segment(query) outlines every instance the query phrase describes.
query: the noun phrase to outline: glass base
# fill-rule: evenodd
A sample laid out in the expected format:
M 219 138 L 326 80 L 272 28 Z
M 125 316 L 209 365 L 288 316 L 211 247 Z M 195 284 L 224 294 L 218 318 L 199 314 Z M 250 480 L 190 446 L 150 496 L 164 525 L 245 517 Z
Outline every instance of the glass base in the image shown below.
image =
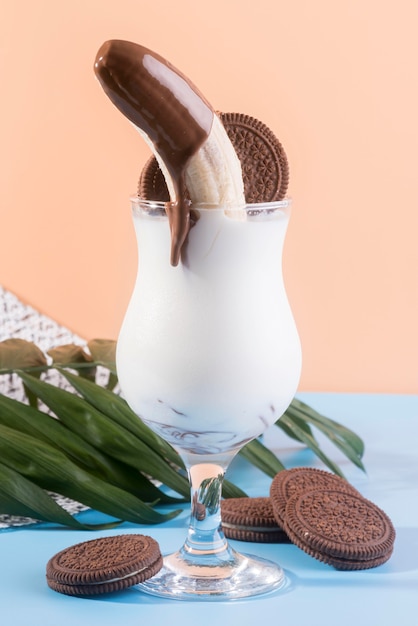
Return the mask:
M 188 555 L 182 550 L 164 557 L 164 566 L 155 576 L 141 584 L 137 585 L 138 589 L 152 595 L 173 599 L 184 600 L 191 600 L 201 598 L 207 600 L 225 600 L 243 598 L 267 593 L 287 586 L 284 572 L 277 564 L 261 558 L 238 553 L 229 547 L 220 560 L 219 555 L 208 555 L 205 563 L 205 555 L 200 555 L 198 561 L 194 555 Z

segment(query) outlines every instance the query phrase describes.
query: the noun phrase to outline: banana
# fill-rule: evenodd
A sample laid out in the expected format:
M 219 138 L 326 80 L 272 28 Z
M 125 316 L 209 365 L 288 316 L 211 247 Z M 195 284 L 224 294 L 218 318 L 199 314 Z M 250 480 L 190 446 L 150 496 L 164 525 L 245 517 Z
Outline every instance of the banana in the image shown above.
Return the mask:
M 155 155 L 166 180 L 171 200 L 167 207 L 172 239 L 171 263 L 176 266 L 190 227 L 190 209 L 185 199 L 187 189 L 192 203 L 229 208 L 243 207 L 245 203 L 243 179 L 239 159 L 222 123 L 207 100 L 185 76 L 159 55 L 144 47 L 127 41 L 113 40 L 104 43 L 97 53 L 94 67 L 96 75 L 108 97 L 140 133 Z
M 243 207 L 245 203 L 243 180 L 240 161 L 220 119 L 215 113 L 212 128 L 208 138 L 192 158 L 185 172 L 186 185 L 192 202 L 225 207 Z
M 212 128 L 207 139 L 195 154 L 191 158 L 185 172 L 185 180 L 190 199 L 193 204 L 206 204 L 209 208 L 217 206 L 239 208 L 245 205 L 244 188 L 241 165 L 234 148 L 219 117 L 215 113 Z M 132 124 L 152 151 L 164 176 L 171 201 L 176 201 L 176 192 L 169 172 L 164 161 L 156 149 L 154 144 L 143 130 L 134 124 Z

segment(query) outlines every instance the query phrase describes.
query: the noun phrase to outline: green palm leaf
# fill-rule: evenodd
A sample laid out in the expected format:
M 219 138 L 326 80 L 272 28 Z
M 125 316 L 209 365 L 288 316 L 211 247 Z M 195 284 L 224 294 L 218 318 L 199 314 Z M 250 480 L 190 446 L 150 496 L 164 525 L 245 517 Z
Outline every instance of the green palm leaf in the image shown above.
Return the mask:
M 88 351 L 71 345 L 51 350 L 52 364 L 48 362 L 39 348 L 24 340 L 8 340 L 0 343 L 0 375 L 14 373 L 20 376 L 31 406 L 0 395 L 0 513 L 17 514 L 78 528 L 85 527 L 67 513 L 49 496 L 47 492 L 56 492 L 103 512 L 114 518 L 139 523 L 157 523 L 173 517 L 177 512 L 163 514 L 154 509 L 155 503 L 166 504 L 182 502 L 190 496 L 183 463 L 178 453 L 139 419 L 120 396 L 112 390 L 117 382 L 115 363 L 115 341 L 95 340 L 88 343 Z M 307 446 L 333 472 L 342 475 L 340 468 L 322 449 L 314 431 L 319 431 L 359 468 L 364 469 L 362 461 L 364 445 L 360 437 L 341 424 L 322 415 L 295 398 L 282 418 L 276 423 L 285 435 Z M 285 468 L 282 462 L 259 439 L 251 442 L 240 451 L 242 457 L 271 477 Z M 58 369 L 71 385 L 74 391 L 67 391 L 40 379 L 41 372 L 53 368 Z M 241 497 L 247 495 L 237 485 L 224 480 L 223 497 Z M 96 384 L 93 377 L 99 365 L 108 369 L 109 377 L 106 387 Z M 167 488 L 181 496 L 167 495 Z M 38 401 L 42 402 L 49 409 L 39 408 Z
M 48 383 L 36 379 L 24 373 L 19 374 L 29 389 L 38 396 L 69 429 L 76 432 L 86 441 L 94 447 L 100 450 L 104 450 L 108 455 L 140 471 L 144 471 L 179 493 L 188 496 L 189 492 L 189 487 L 187 479 L 176 471 L 159 455 L 142 440 L 134 436 L 125 428 L 117 424 L 82 398 L 63 389 L 58 388 Z
M 258 440 L 254 440 L 249 443 L 240 451 L 240 455 L 257 467 L 269 476 L 274 477 L 279 472 L 286 468 L 284 466 L 275 455 Z
M 114 522 L 105 524 L 87 525 L 81 523 L 57 504 L 55 500 L 48 495 L 45 491 L 16 471 L 0 462 L 0 514 L 4 513 L 10 515 L 27 517 L 37 520 L 56 523 L 74 528 L 80 530 L 103 529 L 116 526 Z
M 177 503 L 185 500 L 169 496 L 159 489 L 145 476 L 140 472 L 112 458 L 83 440 L 77 433 L 70 430 L 58 420 L 51 416 L 30 406 L 21 403 L 16 400 L 0 395 L 0 424 L 4 425 L 37 438 L 53 446 L 65 454 L 72 461 L 90 473 L 123 489 L 139 497 L 146 502 Z
M 320 414 L 304 403 L 295 399 L 287 410 L 286 415 L 291 422 L 291 428 L 295 433 L 295 425 L 299 425 L 302 422 L 311 424 L 320 430 L 336 447 L 340 449 L 351 462 L 364 471 L 365 469 L 361 459 L 364 453 L 364 443 L 354 432 L 331 419 Z M 309 445 L 310 435 L 305 432 L 305 438 L 303 441 Z M 285 426 L 289 427 L 289 423 L 285 419 Z M 281 419 L 276 425 L 281 426 Z M 326 463 L 330 467 L 329 462 Z
M 90 474 L 73 463 L 62 453 L 53 447 L 31 436 L 0 424 L 0 456 L 3 464 L 29 479 L 42 488 L 51 491 L 55 491 L 76 501 L 81 501 L 93 508 L 104 512 L 114 517 L 141 524 L 147 523 L 153 524 L 168 520 L 177 515 L 178 511 L 162 514 L 132 495 Z
M 173 463 L 183 467 L 183 463 L 179 456 L 168 443 L 151 431 L 138 417 L 121 397 L 110 391 L 67 371 L 60 370 L 78 393 L 93 407 L 103 413 L 107 417 L 127 430 L 144 442 L 156 453 Z
M 326 466 L 338 475 L 343 476 L 343 474 L 338 465 L 331 460 L 322 450 L 313 435 L 308 433 L 292 420 L 286 412 L 279 420 L 283 421 L 288 429 L 294 433 L 294 437 L 311 449 Z

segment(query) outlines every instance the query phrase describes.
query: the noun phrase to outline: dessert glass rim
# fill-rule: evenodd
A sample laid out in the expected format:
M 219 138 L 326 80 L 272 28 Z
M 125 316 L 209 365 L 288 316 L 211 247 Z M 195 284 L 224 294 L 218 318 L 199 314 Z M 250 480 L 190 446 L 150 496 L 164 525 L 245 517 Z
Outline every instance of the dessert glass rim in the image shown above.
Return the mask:
M 195 203 L 189 202 L 190 210 L 196 210 L 206 212 L 220 211 L 225 212 L 237 212 L 244 211 L 251 215 L 251 211 L 264 212 L 273 212 L 279 210 L 285 211 L 290 210 L 292 200 L 289 196 L 280 200 L 257 202 L 259 203 L 249 203 L 233 205 L 227 203 L 223 204 Z M 136 212 L 162 215 L 166 215 L 166 206 L 171 202 L 157 201 L 142 198 L 136 194 L 131 194 L 130 199 L 134 214 Z

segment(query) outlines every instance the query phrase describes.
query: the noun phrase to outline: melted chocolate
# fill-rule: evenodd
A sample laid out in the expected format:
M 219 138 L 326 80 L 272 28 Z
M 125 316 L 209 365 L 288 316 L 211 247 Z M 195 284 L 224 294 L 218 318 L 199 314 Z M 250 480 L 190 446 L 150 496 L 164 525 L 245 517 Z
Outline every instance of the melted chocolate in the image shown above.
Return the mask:
M 187 200 L 184 176 L 189 161 L 208 137 L 212 126 L 214 111 L 205 98 L 185 76 L 159 55 L 138 44 L 119 40 L 112 40 L 103 44 L 97 54 L 95 64 L 95 72 L 105 92 L 118 109 L 135 125 L 146 133 L 166 166 L 172 180 L 175 196 L 166 206 L 170 224 L 172 244 L 171 251 L 171 263 L 176 266 L 179 262 L 181 250 L 190 228 L 190 207 Z

